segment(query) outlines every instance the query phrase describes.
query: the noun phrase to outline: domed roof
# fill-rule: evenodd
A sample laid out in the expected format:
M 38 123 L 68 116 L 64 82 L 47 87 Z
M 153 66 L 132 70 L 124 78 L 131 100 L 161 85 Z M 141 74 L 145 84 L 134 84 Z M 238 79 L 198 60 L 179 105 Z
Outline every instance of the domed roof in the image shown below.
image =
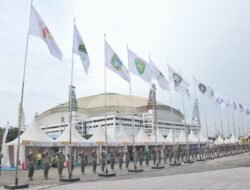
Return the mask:
M 147 109 L 147 105 L 148 99 L 143 97 L 136 96 L 132 96 L 132 110 L 131 109 L 131 96 L 129 95 L 114 93 L 106 93 L 106 111 L 109 112 L 116 112 L 118 111 L 122 113 L 131 113 L 131 110 L 135 113 L 141 112 L 145 112 Z M 78 98 L 77 100 L 78 108 L 78 112 L 83 114 L 94 115 L 98 114 L 99 113 L 103 113 L 105 110 L 105 94 L 97 94 L 99 95 L 95 95 L 84 97 Z M 68 113 L 68 102 L 66 102 L 62 104 L 48 110 L 39 115 L 38 118 L 40 119 L 48 115 L 55 113 L 59 113 L 63 111 Z M 170 107 L 159 102 L 157 102 L 157 109 L 161 109 L 170 111 Z M 183 117 L 182 113 L 180 111 L 173 108 L 173 112 L 181 117 Z

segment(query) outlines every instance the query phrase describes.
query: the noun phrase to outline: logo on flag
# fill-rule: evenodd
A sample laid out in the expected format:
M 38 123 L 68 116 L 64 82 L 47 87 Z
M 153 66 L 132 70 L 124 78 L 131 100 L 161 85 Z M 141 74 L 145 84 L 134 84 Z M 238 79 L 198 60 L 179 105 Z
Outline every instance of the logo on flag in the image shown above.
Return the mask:
M 218 104 L 222 104 L 224 101 L 222 98 L 218 97 L 217 96 L 216 100 Z
M 183 80 L 181 76 L 176 73 L 173 73 L 173 78 L 175 87 L 177 87 L 181 84 L 182 80 Z
M 49 40 L 53 40 L 53 37 L 50 32 L 46 25 L 43 25 L 41 22 L 40 25 L 42 28 L 42 33 L 43 37 L 49 39 Z
M 201 93 L 205 94 L 207 90 L 206 86 L 201 83 L 199 85 L 199 89 L 201 92 Z
M 87 54 L 87 52 L 86 48 L 84 44 L 80 44 L 79 47 L 79 51 L 84 53 Z
M 142 75 L 144 73 L 145 69 L 145 62 L 142 60 L 138 58 L 136 58 L 135 61 L 136 68 L 140 75 L 141 74 Z
M 114 54 L 111 59 L 111 63 L 114 68 L 118 71 L 121 71 L 122 69 L 122 65 L 123 65 L 121 61 L 117 55 L 115 54 Z

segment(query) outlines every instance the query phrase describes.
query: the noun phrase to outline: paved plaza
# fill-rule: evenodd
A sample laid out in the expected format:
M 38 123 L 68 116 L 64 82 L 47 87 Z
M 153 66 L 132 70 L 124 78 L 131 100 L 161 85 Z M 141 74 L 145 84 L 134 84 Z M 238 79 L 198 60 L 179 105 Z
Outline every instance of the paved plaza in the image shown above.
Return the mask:
M 153 170 L 149 167 L 144 167 L 145 172 L 141 173 L 128 173 L 125 169 L 121 171 L 117 169 L 116 172 L 117 176 L 112 178 L 107 178 L 99 177 L 95 174 L 92 173 L 90 165 L 86 170 L 86 175 L 80 175 L 80 169 L 78 166 L 74 172 L 74 177 L 80 177 L 82 181 L 72 184 L 67 184 L 59 182 L 56 169 L 50 169 L 49 180 L 44 180 L 42 170 L 36 170 L 34 176 L 34 181 L 29 182 L 30 186 L 30 189 L 57 189 L 64 190 L 81 189 L 96 190 L 100 189 L 104 190 L 127 189 L 138 189 L 136 190 L 145 189 L 173 189 L 177 190 L 192 189 L 192 190 L 199 189 L 237 190 L 250 189 L 250 182 L 249 178 L 250 174 L 250 153 L 244 153 L 242 154 L 201 162 L 197 162 L 193 164 L 189 164 L 176 167 L 171 167 L 167 165 L 165 169 L 159 170 Z M 3 171 L 0 180 L 1 189 L 5 183 L 13 182 L 15 173 L 11 172 Z M 20 181 L 27 181 L 27 171 L 20 173 Z M 64 169 L 64 176 L 67 176 L 67 169 Z M 100 165 L 96 171 L 100 172 Z

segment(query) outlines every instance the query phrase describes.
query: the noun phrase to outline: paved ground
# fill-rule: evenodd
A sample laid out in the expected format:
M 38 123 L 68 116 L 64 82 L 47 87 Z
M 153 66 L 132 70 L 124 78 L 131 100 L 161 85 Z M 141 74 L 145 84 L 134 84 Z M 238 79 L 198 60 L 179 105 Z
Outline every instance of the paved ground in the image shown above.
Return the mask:
M 60 183 L 57 176 L 57 169 L 51 169 L 50 171 L 49 180 L 44 180 L 42 170 L 35 171 L 34 180 L 35 181 L 29 182 L 31 189 L 58 189 L 62 190 L 73 189 L 78 189 L 82 188 L 90 190 L 93 189 L 97 190 L 100 189 L 104 190 L 121 189 L 166 189 L 184 190 L 185 189 L 225 189 L 229 190 L 231 189 L 235 190 L 250 189 L 250 182 L 249 178 L 250 174 L 250 153 L 245 153 L 243 154 L 211 160 L 203 162 L 198 162 L 177 167 L 169 167 L 167 164 L 165 169 L 161 170 L 153 170 L 149 167 L 144 167 L 145 172 L 141 173 L 129 173 L 125 170 L 120 171 L 116 170 L 117 177 L 111 178 L 101 178 L 91 172 L 91 167 L 87 167 L 86 171 L 86 175 L 80 175 L 80 169 L 78 168 L 74 171 L 74 175 L 81 178 L 80 182 L 72 184 L 68 184 Z M 14 172 L 5 172 L 5 170 L 0 178 L 0 189 L 5 183 L 10 183 L 14 181 Z M 20 181 L 27 181 L 27 172 L 22 172 L 20 175 Z M 67 170 L 64 168 L 64 176 L 67 176 Z M 100 171 L 100 166 L 98 166 L 98 171 Z

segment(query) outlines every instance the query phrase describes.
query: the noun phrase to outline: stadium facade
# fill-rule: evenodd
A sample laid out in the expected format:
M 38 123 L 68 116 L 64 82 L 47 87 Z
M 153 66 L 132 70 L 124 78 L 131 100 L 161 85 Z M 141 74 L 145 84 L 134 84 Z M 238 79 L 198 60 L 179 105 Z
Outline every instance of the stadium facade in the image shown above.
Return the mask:
M 112 93 L 106 93 L 106 99 L 107 129 L 109 137 L 114 137 L 119 132 L 120 126 L 123 126 L 128 135 L 133 135 L 133 127 L 134 125 L 135 135 L 138 133 L 140 128 L 144 127 L 146 133 L 150 136 L 153 130 L 152 110 L 148 109 L 147 102 L 148 104 L 148 99 L 143 97 L 132 96 L 132 107 L 131 104 L 131 96 L 122 94 Z M 105 127 L 105 94 L 101 94 L 92 96 L 82 97 L 77 99 L 78 110 L 74 115 L 74 122 L 77 129 L 83 136 L 92 134 L 97 126 Z M 68 102 L 67 102 L 50 109 L 40 114 L 37 114 L 37 121 L 42 130 L 50 136 L 53 137 L 59 136 L 68 126 L 69 110 Z M 196 131 L 198 126 L 186 125 L 183 123 L 184 115 L 178 110 L 162 103 L 157 102 L 156 109 L 157 109 L 158 127 L 163 135 L 166 136 L 171 128 L 175 128 L 177 136 L 181 130 L 187 129 L 186 128 Z M 172 112 L 172 122 L 171 122 L 171 110 Z

